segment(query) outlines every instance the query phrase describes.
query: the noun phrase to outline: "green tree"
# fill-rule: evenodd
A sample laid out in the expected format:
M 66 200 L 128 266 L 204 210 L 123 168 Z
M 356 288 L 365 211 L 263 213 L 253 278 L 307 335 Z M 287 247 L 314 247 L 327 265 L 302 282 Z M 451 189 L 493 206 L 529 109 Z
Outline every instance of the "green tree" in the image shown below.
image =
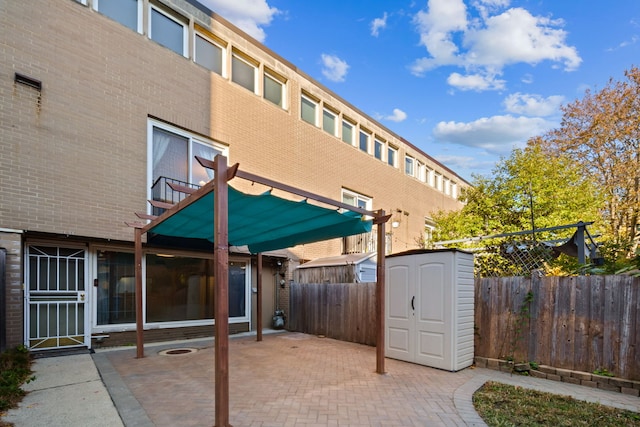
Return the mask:
M 624 73 L 627 80 L 617 81 L 610 79 L 606 87 L 597 92 L 587 91 L 584 97 L 562 108 L 564 114 L 560 127 L 539 138 L 536 142 L 542 144 L 549 156 L 564 155 L 581 165 L 583 175 L 593 178 L 603 196 L 604 204 L 601 213 L 601 220 L 605 227 L 603 236 L 608 242 L 608 249 L 614 258 L 624 257 L 629 258 L 635 254 L 640 237 L 638 230 L 640 207 L 640 69 L 634 67 Z
M 596 221 L 601 206 L 600 197 L 592 181 L 581 173 L 580 166 L 566 156 L 559 154 L 550 158 L 534 140 L 525 148 L 514 150 L 509 158 L 502 158 L 493 171 L 492 178 L 474 176 L 471 187 L 463 190 L 460 198 L 466 205 L 458 212 L 439 212 L 433 215 L 438 226 L 435 237 L 437 241 L 496 234 L 550 227 L 583 221 Z M 568 237 L 574 230 L 547 232 L 538 237 L 547 239 L 551 238 Z

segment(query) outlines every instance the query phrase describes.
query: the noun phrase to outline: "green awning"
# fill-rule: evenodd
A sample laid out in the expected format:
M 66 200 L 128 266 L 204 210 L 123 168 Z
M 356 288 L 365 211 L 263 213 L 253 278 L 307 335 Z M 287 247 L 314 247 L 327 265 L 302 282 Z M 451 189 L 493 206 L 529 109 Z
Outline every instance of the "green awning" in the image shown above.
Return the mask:
M 258 195 L 246 194 L 228 186 L 228 245 L 237 246 L 247 245 L 251 253 L 287 248 L 298 245 L 369 232 L 372 228 L 372 220 L 364 219 L 362 214 L 348 211 L 340 212 L 335 208 L 325 208 L 302 201 L 293 201 L 274 196 L 268 192 Z M 204 239 L 214 242 L 214 193 L 210 192 L 194 202 L 184 207 L 147 231 L 165 236 Z

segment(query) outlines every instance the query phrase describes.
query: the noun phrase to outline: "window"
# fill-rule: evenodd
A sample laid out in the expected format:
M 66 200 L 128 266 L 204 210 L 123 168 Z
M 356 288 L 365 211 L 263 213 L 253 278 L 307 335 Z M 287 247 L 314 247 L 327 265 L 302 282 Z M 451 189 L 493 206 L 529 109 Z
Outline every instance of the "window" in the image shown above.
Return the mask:
M 387 162 L 390 166 L 397 167 L 397 149 L 393 148 L 394 147 L 389 146 L 387 152 Z
M 359 136 L 359 146 L 360 150 L 366 153 L 369 153 L 369 148 L 370 134 L 369 134 L 365 131 L 361 130 Z
M 106 250 L 97 252 L 97 325 L 103 325 L 129 323 L 135 323 L 135 269 L 134 254 Z
M 426 173 L 426 181 L 430 186 L 435 187 L 435 174 L 433 170 L 434 169 L 427 168 Z
M 137 32 L 139 28 L 138 23 L 139 23 L 138 16 L 141 15 L 138 8 L 140 3 L 136 0 L 95 0 L 94 5 L 95 9 L 101 13 L 127 27 Z
M 167 13 L 150 4 L 150 18 L 148 35 L 151 39 L 181 55 L 187 56 L 187 30 L 186 25 Z
M 232 81 L 252 92 L 256 93 L 256 83 L 257 69 L 256 65 L 251 63 L 246 59 L 240 56 L 238 53 L 234 52 L 232 58 Z
M 363 209 L 370 210 L 372 209 L 372 200 L 371 198 L 349 190 L 342 189 L 342 202 L 349 205 L 358 207 Z
M 336 137 L 337 127 L 336 114 L 324 107 L 323 112 L 323 120 L 322 127 L 323 125 L 323 130 L 332 135 Z
M 382 160 L 383 153 L 384 149 L 384 142 L 376 138 L 374 142 L 374 155 L 376 159 L 381 160 Z
M 445 194 L 450 195 L 450 180 L 447 178 L 443 178 L 443 190 Z
M 414 160 L 413 158 L 409 156 L 405 156 L 405 174 L 409 176 L 414 176 Z
M 438 173 L 435 173 L 435 187 L 440 191 L 444 190 L 443 189 L 442 175 Z
M 149 140 L 149 186 L 152 190 L 151 198 L 158 200 L 174 203 L 181 199 L 176 199 L 181 193 L 174 193 L 166 183 L 175 182 L 185 185 L 200 186 L 213 178 L 213 171 L 202 167 L 194 157 L 198 156 L 212 160 L 216 154 L 228 155 L 226 147 L 206 141 L 202 139 L 197 139 L 192 135 L 186 132 L 160 123 L 150 122 Z
M 354 145 L 354 131 L 353 133 L 354 128 L 354 124 L 350 122 L 343 118 L 342 123 L 342 140 L 350 145 Z
M 223 70 L 224 48 L 204 36 L 199 34 L 195 34 L 195 49 L 194 58 L 195 62 L 224 77 Z
M 301 97 L 301 119 L 315 126 L 318 126 L 318 103 L 314 100 L 307 96 L 303 94 Z
M 286 108 L 285 103 L 285 79 L 276 75 L 277 74 L 265 70 L 264 76 L 263 78 L 264 92 L 263 97 L 281 108 Z
M 418 161 L 417 162 L 417 168 L 416 166 L 417 172 L 417 177 L 421 182 L 425 182 L 426 178 L 425 169 L 425 165 L 422 163 Z
M 433 240 L 433 235 L 436 228 L 436 224 L 435 223 L 432 219 L 427 217 L 426 219 L 425 217 L 424 232 L 424 247 L 429 247 L 431 243 Z
M 457 183 L 453 182 L 451 182 L 451 197 L 455 199 L 457 199 L 458 194 L 458 188 Z
M 214 295 L 215 280 L 214 276 L 213 261 L 209 259 L 161 254 L 146 254 L 146 321 L 151 323 L 158 322 L 174 322 L 213 319 Z M 230 261 L 228 275 L 229 285 L 229 317 L 246 319 L 248 311 L 247 302 L 248 298 L 247 265 L 244 261 Z

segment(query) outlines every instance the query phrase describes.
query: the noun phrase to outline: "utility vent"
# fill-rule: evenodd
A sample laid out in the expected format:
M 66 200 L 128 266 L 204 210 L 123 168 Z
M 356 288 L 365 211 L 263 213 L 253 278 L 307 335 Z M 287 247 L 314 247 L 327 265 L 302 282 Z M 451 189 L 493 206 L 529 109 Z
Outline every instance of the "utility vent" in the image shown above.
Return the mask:
M 191 354 L 197 352 L 197 349 L 193 348 L 177 348 L 173 349 L 170 349 L 159 352 L 160 355 L 173 356 L 179 356 Z
M 19 73 L 15 73 L 14 80 L 17 83 L 19 83 L 33 88 L 39 91 L 43 90 L 42 89 L 42 83 L 41 81 Z

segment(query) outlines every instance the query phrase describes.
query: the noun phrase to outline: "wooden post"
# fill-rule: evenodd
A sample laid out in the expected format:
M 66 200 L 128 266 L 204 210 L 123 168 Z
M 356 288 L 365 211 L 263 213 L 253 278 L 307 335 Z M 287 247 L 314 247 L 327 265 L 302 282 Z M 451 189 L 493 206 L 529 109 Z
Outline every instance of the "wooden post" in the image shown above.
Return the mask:
M 135 235 L 134 245 L 135 249 L 135 273 L 134 271 L 135 280 L 136 330 L 136 358 L 144 358 L 143 318 L 143 300 L 142 295 L 143 291 L 142 286 L 142 231 L 139 227 L 134 229 Z
M 214 262 L 215 290 L 215 305 L 214 309 L 215 325 L 215 427 L 229 427 L 229 364 L 228 349 L 229 345 L 228 310 L 228 227 L 228 193 L 227 170 L 227 158 L 221 155 L 217 155 L 214 160 L 216 167 L 214 181 Z
M 386 246 L 385 225 L 386 221 L 379 221 L 377 225 L 377 258 L 376 275 L 377 279 L 376 288 L 376 326 L 377 330 L 376 347 L 376 371 L 379 375 L 385 373 L 385 281 L 385 258 Z M 379 210 L 378 217 L 381 218 L 385 216 L 385 210 Z
M 262 341 L 263 324 L 262 321 L 262 267 L 263 260 L 262 257 L 262 253 L 257 253 L 257 297 L 256 295 L 257 302 L 257 341 Z

